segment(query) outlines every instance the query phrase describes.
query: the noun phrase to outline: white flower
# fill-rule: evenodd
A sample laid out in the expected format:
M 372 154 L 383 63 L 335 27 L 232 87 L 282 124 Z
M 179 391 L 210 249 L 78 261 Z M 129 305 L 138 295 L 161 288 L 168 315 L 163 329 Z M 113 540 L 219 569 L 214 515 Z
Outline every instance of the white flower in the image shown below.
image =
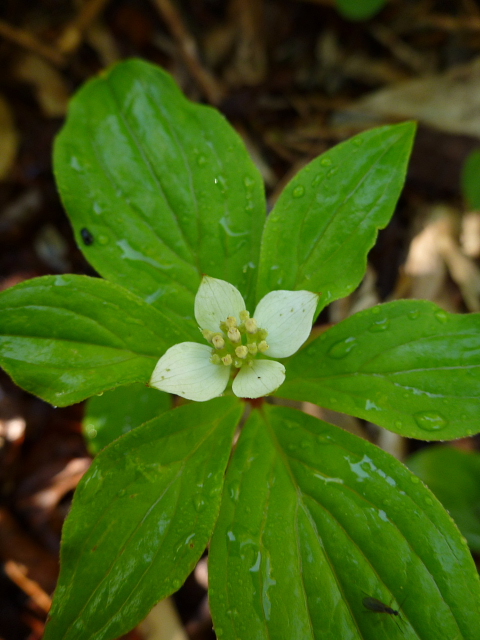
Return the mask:
M 254 399 L 267 395 L 277 389 L 285 380 L 285 368 L 281 363 L 261 357 L 285 358 L 296 352 L 309 336 L 319 295 L 306 291 L 274 291 L 266 295 L 259 303 L 252 318 L 246 309 L 244 301 L 239 291 L 228 282 L 204 275 L 195 299 L 195 317 L 204 337 L 211 345 L 188 342 L 178 344 L 168 349 L 158 362 L 154 370 L 149 384 L 163 391 L 175 394 L 194 401 L 207 401 L 222 394 L 228 383 L 233 370 L 232 391 L 239 397 Z

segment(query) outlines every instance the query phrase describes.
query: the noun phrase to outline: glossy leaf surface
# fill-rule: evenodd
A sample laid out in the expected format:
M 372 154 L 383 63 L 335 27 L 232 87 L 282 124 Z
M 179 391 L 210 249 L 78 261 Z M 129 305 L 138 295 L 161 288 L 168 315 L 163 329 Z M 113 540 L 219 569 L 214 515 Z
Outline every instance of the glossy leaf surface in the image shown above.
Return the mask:
M 472 451 L 464 451 L 448 446 L 437 446 L 426 448 L 417 452 L 407 460 L 408 467 L 424 481 L 448 511 L 467 540 L 470 547 L 476 553 L 480 552 L 480 454 Z
M 409 122 L 367 131 L 333 148 L 308 164 L 286 186 L 267 220 L 262 240 L 258 290 L 258 299 L 273 289 L 304 290 L 321 293 L 320 302 L 321 307 L 351 292 L 360 282 L 365 272 L 367 253 L 374 244 L 378 231 L 386 226 L 392 215 L 404 181 L 407 163 L 412 145 L 415 126 Z
M 480 623 L 480 583 L 469 552 L 453 522 L 429 490 L 399 462 L 371 444 L 340 429 L 295 410 L 266 405 L 264 415 L 255 411 L 243 431 L 227 473 L 221 510 L 212 541 L 209 561 L 210 601 L 217 635 L 224 640 L 340 640 L 477 640 Z M 363 604 L 365 597 L 374 598 L 400 612 L 398 617 L 370 611 Z
M 184 325 L 183 332 L 178 331 L 171 318 L 121 287 L 100 279 L 74 275 L 42 277 L 27 281 L 0 293 L 0 363 L 16 382 L 28 391 L 55 405 L 65 406 L 114 387 L 135 382 L 147 382 L 158 359 L 167 348 L 190 337 L 198 338 L 198 332 Z
M 228 460 L 234 431 L 243 407 L 235 398 L 220 398 L 201 405 L 189 405 L 170 411 L 123 436 L 99 454 L 77 489 L 70 514 L 64 527 L 61 554 L 62 568 L 45 640 L 104 640 L 116 638 L 130 629 L 144 617 L 155 603 L 178 589 L 201 556 L 211 534 L 219 508 L 224 472 Z
M 155 389 L 147 387 L 143 384 L 136 383 L 107 391 L 100 396 L 94 396 L 88 400 L 82 425 L 83 432 L 92 454 L 96 454 L 106 446 L 122 435 L 172 408 L 172 396 Z
M 168 74 L 154 65 L 138 60 L 131 60 L 119 64 L 87 83 L 71 102 L 67 123 L 57 139 L 55 150 L 55 174 L 62 198 L 73 224 L 77 241 L 88 260 L 102 276 L 126 287 L 156 306 L 169 308 L 188 318 L 193 318 L 193 300 L 203 274 L 226 279 L 248 296 L 258 258 L 259 242 L 266 211 L 262 179 L 238 135 L 215 109 L 188 101 Z
M 479 430 L 478 417 L 480 410 L 480 314 L 459 315 L 447 313 L 431 302 L 407 300 L 383 304 L 356 314 L 328 330 L 295 355 L 286 364 L 287 373 L 285 382 L 276 393 L 285 398 L 312 402 L 331 409 L 366 419 L 403 435 L 426 440 L 451 439 L 473 434 Z

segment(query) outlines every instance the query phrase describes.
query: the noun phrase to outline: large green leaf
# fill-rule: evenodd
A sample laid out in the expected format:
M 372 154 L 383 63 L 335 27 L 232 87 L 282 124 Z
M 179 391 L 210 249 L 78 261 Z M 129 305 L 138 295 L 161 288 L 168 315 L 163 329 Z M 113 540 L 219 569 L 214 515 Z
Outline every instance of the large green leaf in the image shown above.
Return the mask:
M 249 297 L 258 259 L 259 243 L 266 210 L 261 176 L 248 155 L 240 138 L 216 110 L 188 101 L 168 74 L 157 67 L 138 59 L 119 64 L 86 84 L 72 101 L 67 122 L 56 142 L 54 158 L 56 178 L 64 204 L 72 220 L 77 241 L 91 264 L 105 277 L 126 287 L 156 306 L 171 308 L 186 317 L 192 317 L 194 296 L 203 273 L 228 280 Z
M 172 408 L 172 396 L 153 388 L 147 387 L 143 384 L 137 383 L 107 391 L 99 396 L 92 397 L 88 400 L 82 425 L 84 434 L 89 444 L 89 449 L 94 455 L 117 438 L 151 419 Z
M 477 553 L 480 553 L 480 456 L 479 452 L 464 451 L 448 446 L 439 445 L 432 447 L 427 447 L 413 454 L 407 461 L 407 466 L 424 481 L 448 511 L 467 540 L 471 549 Z
M 384 127 L 365 132 L 333 148 L 307 165 L 287 185 L 267 220 L 262 240 L 258 288 L 258 298 L 275 289 L 305 290 L 321 292 L 320 307 L 351 292 L 360 282 L 365 272 L 367 254 L 374 243 L 379 229 L 385 227 L 391 218 L 404 181 L 407 163 L 412 145 L 415 125 L 408 122 L 399 125 Z
M 121 287 L 100 279 L 74 275 L 42 277 L 27 281 L 0 293 L 0 363 L 18 384 L 28 391 L 56 405 L 64 406 L 114 387 L 135 382 L 147 382 L 159 357 L 173 344 L 191 339 L 198 340 L 198 332 L 185 323 L 178 328 L 172 318 Z
M 356 314 L 328 330 L 295 355 L 286 365 L 287 371 L 286 380 L 276 394 L 291 399 L 309 401 L 328 408 L 366 419 L 403 435 L 426 440 L 459 438 L 480 431 L 480 314 L 461 315 L 447 313 L 432 303 L 425 301 L 394 301 Z
M 477 640 L 480 627 L 480 582 L 470 554 L 453 522 L 430 491 L 398 461 L 371 444 L 336 427 L 292 409 L 266 406 L 264 413 L 254 412 L 244 429 L 228 471 L 220 513 L 212 540 L 209 565 L 210 601 L 217 635 L 224 640 L 433 640 Z M 399 617 L 370 611 L 363 603 L 366 597 L 375 598 L 400 612 Z
M 99 454 L 77 489 L 70 514 L 64 527 L 61 554 L 62 568 L 45 640 L 106 640 L 120 636 L 140 621 L 156 602 L 177 590 L 193 568 L 206 546 L 218 513 L 225 469 L 235 428 L 243 407 L 232 397 L 216 399 L 204 404 L 189 405 L 170 411 L 123 436 Z

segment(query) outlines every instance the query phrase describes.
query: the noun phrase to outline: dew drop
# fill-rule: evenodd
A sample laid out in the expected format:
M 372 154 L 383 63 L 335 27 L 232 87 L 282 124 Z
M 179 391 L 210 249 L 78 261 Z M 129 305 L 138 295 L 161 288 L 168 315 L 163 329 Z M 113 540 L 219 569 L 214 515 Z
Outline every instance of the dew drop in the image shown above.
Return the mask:
M 416 320 L 419 316 L 419 311 L 417 310 L 413 310 L 415 311 L 410 311 L 407 315 L 407 317 L 411 320 Z
M 331 358 L 340 359 L 346 357 L 355 347 L 357 343 L 355 337 L 350 337 L 335 344 L 329 349 L 328 354 Z
M 370 331 L 375 333 L 384 331 L 388 328 L 389 324 L 389 320 L 386 318 L 384 318 L 372 324 L 369 328 Z
M 433 501 L 428 495 L 425 499 L 425 503 L 428 505 L 433 505 Z
M 193 497 L 193 501 L 194 507 L 197 512 L 202 512 L 205 507 L 205 502 L 202 496 L 200 495 L 196 495 Z
M 240 493 L 240 486 L 241 486 L 239 481 L 232 481 L 228 487 L 229 494 L 231 499 L 236 502 L 238 500 Z
M 410 475 L 411 482 L 414 484 L 419 484 L 420 480 L 417 476 L 413 475 L 411 477 Z
M 378 306 L 374 306 L 376 307 L 373 307 L 371 311 L 373 315 L 374 314 L 379 314 L 380 312 L 380 307 Z
M 400 429 L 403 425 L 401 421 L 400 420 L 396 420 L 394 423 L 395 428 Z
M 109 243 L 109 237 L 103 234 L 98 236 L 98 243 L 101 245 L 105 245 Z
M 251 178 L 249 176 L 245 176 L 244 181 L 244 185 L 248 188 L 252 187 L 255 183 L 255 181 Z
M 422 429 L 426 431 L 435 431 L 440 430 L 446 427 L 447 423 L 444 417 L 437 413 L 433 412 L 420 412 L 413 415 L 418 426 Z
M 320 174 L 319 174 L 313 179 L 312 184 L 312 186 L 316 186 L 323 180 L 324 176 Z
M 361 146 L 363 143 L 363 138 L 361 137 L 355 137 L 353 140 L 354 145 L 359 146 Z
M 298 185 L 293 191 L 293 196 L 294 198 L 298 198 L 303 197 L 303 196 L 305 192 L 305 188 L 301 185 Z
M 207 161 L 205 156 L 202 155 L 198 157 L 197 162 L 198 165 L 201 166 L 205 165 Z
M 446 312 L 444 311 L 439 311 L 435 313 L 435 317 L 439 322 L 443 323 L 447 322 L 448 318 L 448 316 Z
M 330 158 L 326 157 L 320 160 L 320 164 L 323 166 L 327 167 L 332 165 L 332 162 Z

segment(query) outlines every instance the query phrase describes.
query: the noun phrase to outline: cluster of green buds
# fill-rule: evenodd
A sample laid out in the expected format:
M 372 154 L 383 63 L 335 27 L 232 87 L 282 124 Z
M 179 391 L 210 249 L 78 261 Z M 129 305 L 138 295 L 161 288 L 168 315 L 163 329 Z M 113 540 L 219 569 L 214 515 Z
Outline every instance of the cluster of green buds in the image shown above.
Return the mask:
M 240 325 L 234 316 L 230 316 L 224 321 L 220 323 L 221 332 L 213 332 L 205 328 L 202 332 L 205 339 L 214 346 L 210 360 L 214 364 L 233 366 L 239 369 L 245 366 L 251 366 L 257 354 L 266 352 L 270 347 L 266 341 L 268 333 L 265 329 L 258 327 L 256 320 L 250 317 L 249 311 L 244 310 L 240 312 Z

